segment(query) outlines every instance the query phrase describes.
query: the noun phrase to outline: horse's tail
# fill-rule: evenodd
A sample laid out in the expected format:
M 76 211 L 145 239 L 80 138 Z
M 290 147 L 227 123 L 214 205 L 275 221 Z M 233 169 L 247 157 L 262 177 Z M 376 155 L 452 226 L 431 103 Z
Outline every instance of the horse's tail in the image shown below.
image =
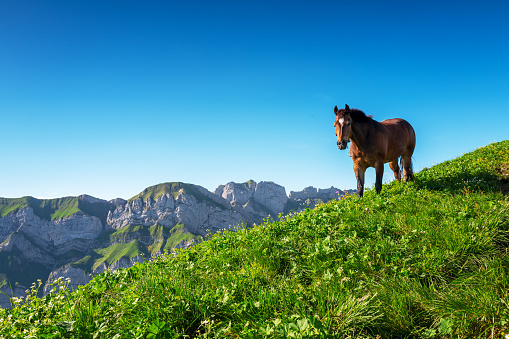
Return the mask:
M 398 176 L 401 180 L 402 176 L 403 160 L 403 157 L 400 157 L 399 160 L 399 165 Z
M 411 157 L 410 168 L 410 173 L 409 178 L 412 182 L 414 179 L 414 174 L 413 165 L 414 161 L 413 157 Z
M 409 168 L 409 173 L 407 173 L 408 178 L 407 180 L 413 181 L 414 179 L 413 161 L 413 157 L 412 157 Z M 399 177 L 402 178 L 403 164 L 403 157 L 400 157 L 399 160 Z

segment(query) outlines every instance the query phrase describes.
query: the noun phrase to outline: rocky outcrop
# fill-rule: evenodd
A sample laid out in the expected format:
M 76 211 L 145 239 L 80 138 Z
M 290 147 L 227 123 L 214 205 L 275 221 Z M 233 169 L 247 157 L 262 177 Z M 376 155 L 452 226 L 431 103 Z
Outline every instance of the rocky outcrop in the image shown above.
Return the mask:
M 301 191 L 296 191 L 298 192 L 292 191 L 290 193 L 289 198 L 296 201 L 305 201 L 309 199 L 313 200 L 317 199 L 321 200 L 325 202 L 332 200 L 341 198 L 344 194 L 344 192 L 337 188 L 331 187 L 327 189 L 317 189 L 311 186 L 305 188 Z
M 115 198 L 117 199 L 113 199 L 109 201 L 108 202 L 116 208 L 117 207 L 123 205 L 124 205 L 128 202 L 126 200 L 119 198 Z
M 8 295 L 16 297 L 25 296 L 25 288 L 18 288 L 22 286 L 29 286 L 38 279 L 46 281 L 51 271 L 69 262 L 81 259 L 84 253 L 92 250 L 98 239 L 105 231 L 105 226 L 101 221 L 101 216 L 106 217 L 108 208 L 114 207 L 109 202 L 88 196 L 81 196 L 75 198 L 69 197 L 60 199 L 44 200 L 30 198 L 13 199 L 9 201 L 2 199 L 2 204 L 10 203 L 12 208 L 10 212 L 0 218 L 0 275 L 5 277 L 2 291 L 8 286 Z M 0 307 L 9 307 L 11 302 L 3 297 L 0 301 Z M 55 217 L 59 212 L 62 217 Z
M 252 198 L 258 184 L 251 180 L 244 183 L 238 183 L 230 182 L 225 185 L 221 185 L 216 189 L 214 193 L 224 199 L 229 203 L 234 206 L 242 206 L 246 204 Z
M 50 254 L 49 251 L 43 249 L 43 248 L 36 245 L 28 239 L 28 237 L 21 232 L 16 232 L 12 234 L 0 244 L 0 252 L 7 253 L 16 252 L 22 254 L 22 260 L 26 260 L 35 263 L 50 267 L 51 267 L 57 263 L 53 255 Z
M 114 229 L 118 229 L 130 225 L 149 225 L 158 224 L 169 227 L 175 225 L 175 221 L 171 215 L 175 208 L 175 202 L 169 193 L 162 195 L 155 201 L 148 199 L 145 202 L 140 198 L 129 201 L 124 205 L 120 205 L 113 211 L 108 214 L 107 219 L 107 224 Z
M 276 217 L 283 212 L 285 206 L 288 200 L 285 189 L 284 187 L 279 185 L 272 182 L 261 182 L 256 186 L 256 190 L 253 194 L 253 199 L 254 201 L 270 210 L 272 214 Z
M 4 237 L 0 241 L 4 241 L 6 236 L 9 231 L 23 234 L 28 239 L 39 247 L 47 249 L 57 255 L 60 255 L 73 249 L 82 251 L 88 249 L 99 235 L 105 230 L 99 218 L 79 212 L 71 216 L 60 219 L 56 219 L 48 221 L 43 219 L 36 215 L 31 207 L 24 207 L 16 213 L 12 213 L 5 218 L 0 219 L 2 222 L 1 227 L 5 226 L 5 231 L 2 232 Z
M 5 240 L 14 232 L 18 229 L 21 225 L 16 214 L 11 212 L 4 216 L 5 217 L 0 218 L 0 243 L 1 243 Z
M 119 198 L 108 201 L 101 199 L 96 198 L 88 195 L 82 195 L 78 197 L 78 206 L 80 210 L 84 213 L 99 218 L 102 224 L 106 224 L 106 218 L 109 212 L 115 208 L 120 205 L 125 204 L 125 200 Z
M 118 206 L 114 211 L 109 213 L 107 220 L 108 225 L 115 229 L 119 229 L 128 225 L 137 225 L 150 226 L 158 224 L 169 228 L 173 227 L 179 223 L 184 225 L 189 232 L 204 236 L 210 231 L 216 231 L 220 229 L 241 223 L 243 220 L 241 215 L 237 212 L 225 201 L 219 201 L 215 195 L 214 197 L 206 196 L 211 200 L 205 199 L 200 199 L 188 194 L 182 193 L 175 200 L 171 194 L 160 195 L 155 201 L 148 197 L 144 202 L 141 197 L 128 202 L 123 206 Z
M 266 218 L 271 217 L 276 220 L 281 212 L 282 214 L 289 199 L 286 194 L 285 188 L 272 182 L 264 181 L 257 183 L 251 180 L 242 184 L 231 182 L 225 185 L 221 185 L 215 190 L 215 194 L 223 198 L 237 211 L 242 215 L 244 223 L 250 225 L 261 222 Z
M 50 274 L 43 288 L 43 292 L 45 295 L 52 292 L 52 289 L 56 287 L 54 282 L 60 278 L 64 281 L 68 280 L 68 287 L 72 290 L 77 289 L 79 285 L 84 285 L 91 281 L 93 277 L 93 275 L 84 271 L 83 269 L 71 266 L 72 265 L 67 265 L 50 273 Z

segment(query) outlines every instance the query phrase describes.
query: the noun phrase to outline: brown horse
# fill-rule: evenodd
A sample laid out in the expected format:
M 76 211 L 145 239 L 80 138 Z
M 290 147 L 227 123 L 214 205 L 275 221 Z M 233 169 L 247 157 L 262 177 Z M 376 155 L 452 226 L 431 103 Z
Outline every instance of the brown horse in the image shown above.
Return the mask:
M 403 177 L 404 181 L 413 180 L 413 173 L 411 159 L 416 143 L 415 131 L 408 122 L 402 119 L 389 119 L 378 123 L 359 109 L 350 109 L 347 104 L 344 109 L 333 108 L 336 118 L 334 125 L 336 132 L 338 149 L 345 150 L 349 141 L 351 141 L 350 154 L 353 161 L 353 166 L 357 181 L 357 190 L 359 197 L 363 197 L 365 172 L 368 167 L 374 167 L 376 171 L 376 177 L 375 188 L 378 195 L 382 188 L 382 180 L 384 168 L 384 164 L 388 162 L 397 180 L 401 180 L 401 173 L 398 161 L 400 155 L 403 169 Z

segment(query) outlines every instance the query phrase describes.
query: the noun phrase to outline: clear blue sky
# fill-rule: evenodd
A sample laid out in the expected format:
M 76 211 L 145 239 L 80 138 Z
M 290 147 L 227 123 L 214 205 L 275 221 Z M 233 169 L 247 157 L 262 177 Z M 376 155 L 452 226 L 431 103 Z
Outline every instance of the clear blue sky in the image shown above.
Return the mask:
M 36 196 L 50 198 L 86 194 L 105 199 L 130 198 L 149 186 L 168 181 L 181 181 L 201 185 L 211 190 L 230 181 L 273 181 L 286 187 L 287 193 L 309 186 L 348 189 L 357 186 L 348 152 L 336 149 L 333 106 L 360 108 L 378 120 L 395 117 L 405 118 L 413 125 L 418 135 L 413 167 L 418 170 L 455 157 L 492 142 L 509 139 L 509 1 L 95 1 L 45 1 L 3 0 L 0 4 L 0 197 Z M 366 173 L 368 187 L 375 181 L 374 168 Z M 383 179 L 393 179 L 388 165 Z

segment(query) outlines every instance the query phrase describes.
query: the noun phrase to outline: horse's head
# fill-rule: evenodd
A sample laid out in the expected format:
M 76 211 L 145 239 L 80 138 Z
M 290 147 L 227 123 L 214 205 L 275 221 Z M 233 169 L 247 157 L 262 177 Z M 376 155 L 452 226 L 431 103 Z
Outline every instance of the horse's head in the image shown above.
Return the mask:
M 347 145 L 350 140 L 352 131 L 351 127 L 352 119 L 350 115 L 350 109 L 348 105 L 345 105 L 345 109 L 339 109 L 335 105 L 334 111 L 336 118 L 334 125 L 336 131 L 337 141 L 337 145 L 339 149 L 343 150 L 347 148 Z

